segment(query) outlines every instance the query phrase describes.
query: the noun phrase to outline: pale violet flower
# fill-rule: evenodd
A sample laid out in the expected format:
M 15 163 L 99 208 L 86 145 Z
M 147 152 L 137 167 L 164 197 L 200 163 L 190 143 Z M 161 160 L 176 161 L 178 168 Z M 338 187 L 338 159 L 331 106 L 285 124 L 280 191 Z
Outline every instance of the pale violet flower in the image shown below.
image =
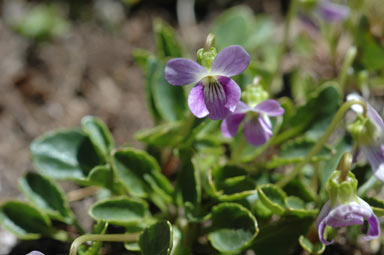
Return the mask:
M 196 117 L 201 118 L 208 116 L 210 118 L 216 120 L 224 119 L 229 113 L 234 111 L 241 96 L 241 91 L 239 86 L 230 77 L 241 73 L 248 67 L 250 58 L 247 52 L 241 46 L 235 45 L 226 48 L 219 52 L 213 61 L 212 65 L 210 70 L 194 61 L 189 59 L 181 58 L 173 59 L 167 62 L 165 69 L 165 79 L 171 84 L 177 86 L 187 85 L 192 83 L 196 84 L 191 90 L 188 99 L 188 104 L 191 111 Z
M 374 174 L 380 181 L 384 182 L 384 124 L 383 120 L 375 109 L 362 98 L 362 97 L 355 93 L 354 93 L 347 96 L 347 100 L 361 100 L 366 102 L 367 108 L 367 117 L 370 121 L 376 127 L 376 131 L 372 139 L 365 139 L 366 141 L 360 143 L 359 146 L 360 151 L 364 154 L 370 164 Z M 351 107 L 356 113 L 361 114 L 363 113 L 363 106 L 355 104 Z
M 284 110 L 276 100 L 268 99 L 258 104 L 254 107 L 251 107 L 240 100 L 234 112 L 229 115 L 222 123 L 221 128 L 223 135 L 227 137 L 231 137 L 235 136 L 240 125 L 244 119 L 244 134 L 247 141 L 249 143 L 252 145 L 257 146 L 261 145 L 267 142 L 272 135 L 272 126 L 270 120 L 268 116 L 279 116 L 284 114 Z
M 379 222 L 376 216 L 373 212 L 369 204 L 360 198 L 357 199 L 359 200 L 344 204 L 333 207 L 331 206 L 331 202 L 329 201 L 325 204 L 321 210 L 316 222 L 317 225 L 319 238 L 322 243 L 326 245 L 329 245 L 333 243 L 333 241 L 327 241 L 324 237 L 324 232 L 326 225 L 334 228 L 338 228 L 343 227 L 363 224 L 365 219 L 367 220 L 370 226 L 367 234 L 364 240 L 370 240 L 374 239 L 378 237 L 380 233 Z
M 325 245 L 329 245 L 333 243 L 333 241 L 328 241 L 324 236 L 325 228 L 327 225 L 333 228 L 337 228 L 356 225 L 360 225 L 364 223 L 365 218 L 369 224 L 369 229 L 367 235 L 365 236 L 365 240 L 371 240 L 377 238 L 380 234 L 380 228 L 378 219 L 369 205 L 369 204 L 357 196 L 357 189 L 358 183 L 353 173 L 349 172 L 344 180 L 340 181 L 341 171 L 336 170 L 331 176 L 326 185 L 326 189 L 329 199 L 324 205 L 319 214 L 316 220 L 316 224 L 320 241 Z

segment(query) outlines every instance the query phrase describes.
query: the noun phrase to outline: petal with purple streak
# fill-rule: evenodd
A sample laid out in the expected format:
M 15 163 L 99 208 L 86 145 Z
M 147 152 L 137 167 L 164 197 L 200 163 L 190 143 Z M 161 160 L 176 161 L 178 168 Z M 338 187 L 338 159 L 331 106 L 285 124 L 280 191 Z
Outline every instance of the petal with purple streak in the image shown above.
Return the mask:
M 180 58 L 176 58 L 167 62 L 164 73 L 166 79 L 170 84 L 179 86 L 198 82 L 207 71 L 205 68 L 194 61 L 189 59 Z
M 329 213 L 331 209 L 331 207 L 330 200 L 328 200 L 323 206 L 318 216 L 317 215 L 316 223 L 317 227 L 318 227 L 320 223 Z
M 284 110 L 280 105 L 278 101 L 271 99 L 267 100 L 266 100 L 260 103 L 254 108 L 256 111 L 264 113 L 270 116 L 279 116 L 283 114 L 284 114 L 285 111 Z
M 219 52 L 214 61 L 211 69 L 212 73 L 219 74 L 225 76 L 233 76 L 239 74 L 245 70 L 249 66 L 250 58 L 248 54 L 241 46 L 237 45 L 233 45 L 226 48 Z
M 272 135 L 272 131 L 269 126 L 263 118 L 258 117 L 254 117 L 245 122 L 244 129 L 244 134 L 247 141 L 251 144 L 255 146 L 259 146 L 267 142 Z
M 241 90 L 237 83 L 228 77 L 222 76 L 216 78 L 223 88 L 226 96 L 226 100 L 225 107 L 229 109 L 232 113 L 234 111 L 236 107 L 240 100 L 241 94 Z
M 226 94 L 222 85 L 218 82 L 213 82 L 215 83 L 210 83 L 205 85 L 204 88 L 204 98 L 205 104 L 209 112 L 209 113 L 208 117 L 214 120 L 221 120 L 225 118 L 230 112 L 230 110 L 225 106 L 226 104 L 227 99 L 226 98 Z
M 320 222 L 318 228 L 318 233 L 320 241 L 325 245 L 328 245 L 333 244 L 334 241 L 333 240 L 331 241 L 327 241 L 324 237 L 324 233 L 326 225 L 326 218 L 325 218 L 321 221 Z
M 206 117 L 209 113 L 204 100 L 204 86 L 202 82 L 200 82 L 194 86 L 191 90 L 188 97 L 188 104 L 191 111 L 196 117 L 201 118 Z
M 224 136 L 229 138 L 235 136 L 241 123 L 245 116 L 245 113 L 239 113 L 235 114 L 231 114 L 226 118 L 224 120 L 221 125 L 221 131 Z
M 366 218 L 370 226 L 366 237 L 365 236 L 365 240 L 371 240 L 377 238 L 380 234 L 380 225 L 378 219 L 374 213 L 373 213 L 372 209 L 368 203 L 363 200 L 364 199 L 359 198 L 359 202 L 361 205 L 361 206 L 365 208 L 371 212 L 371 216 Z

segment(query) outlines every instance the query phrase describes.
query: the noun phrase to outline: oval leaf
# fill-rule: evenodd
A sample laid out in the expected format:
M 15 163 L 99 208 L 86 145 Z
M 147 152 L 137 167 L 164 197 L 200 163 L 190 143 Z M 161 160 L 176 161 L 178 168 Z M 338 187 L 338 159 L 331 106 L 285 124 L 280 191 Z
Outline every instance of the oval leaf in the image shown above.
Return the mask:
M 108 128 L 104 122 L 98 118 L 91 116 L 87 116 L 82 119 L 81 125 L 82 123 L 82 129 L 89 138 L 94 146 L 100 157 L 104 158 L 105 162 L 110 157 L 110 153 L 114 148 L 115 144 L 112 136 Z
M 160 200 L 162 199 L 166 202 L 171 202 L 171 195 L 173 192 L 173 187 L 165 176 L 161 174 L 160 168 L 156 160 L 146 152 L 130 148 L 125 148 L 117 151 L 113 156 L 113 163 L 116 174 L 119 179 L 124 186 L 133 196 L 141 198 L 150 197 L 159 207 Z
M 282 190 L 276 186 L 271 184 L 267 184 L 265 185 L 261 185 L 263 186 L 257 188 L 260 200 L 264 203 L 263 204 L 273 212 L 278 215 L 283 215 L 285 211 L 285 199 L 286 195 L 283 190 Z
M 27 240 L 34 239 L 39 239 L 43 235 L 48 235 L 51 229 L 51 223 L 48 217 L 44 214 L 31 205 L 22 202 L 16 201 L 10 201 L 3 204 L 0 208 L 0 222 L 3 227 L 11 232 L 17 236 L 18 238 Z
M 248 209 L 236 203 L 223 203 L 214 207 L 212 211 L 212 226 L 213 230 L 208 234 L 208 238 L 211 242 L 212 246 L 221 252 L 237 252 L 249 246 L 258 233 L 258 225 L 256 219 Z
M 84 180 L 88 173 L 92 168 L 100 163 L 99 158 L 88 137 L 78 130 L 69 130 L 65 131 L 56 131 L 40 137 L 33 141 L 30 148 L 32 153 L 35 167 L 44 175 L 57 179 Z
M 300 198 L 292 196 L 290 196 L 285 198 L 285 203 L 289 213 L 295 215 L 299 217 L 310 217 L 310 216 L 314 217 L 317 215 L 318 211 L 319 210 L 313 209 L 307 209 L 305 204 Z
M 167 221 L 163 221 L 154 224 L 144 230 L 144 231 L 140 236 L 139 240 L 139 244 L 141 251 L 143 255 L 169 255 L 172 249 L 173 242 L 172 235 L 172 225 Z
M 72 222 L 72 214 L 69 208 L 68 203 L 62 190 L 52 181 L 48 178 L 41 175 L 37 173 L 29 172 L 20 181 L 21 190 L 26 197 L 39 208 L 43 210 L 50 216 L 58 220 L 63 221 L 68 223 Z
M 112 199 L 106 200 L 98 202 L 91 207 L 90 212 L 91 217 L 95 219 L 95 220 L 104 221 L 112 224 L 126 226 L 133 226 L 142 227 L 145 223 L 146 220 L 149 215 L 148 206 L 144 201 L 140 201 L 128 198 L 116 198 Z

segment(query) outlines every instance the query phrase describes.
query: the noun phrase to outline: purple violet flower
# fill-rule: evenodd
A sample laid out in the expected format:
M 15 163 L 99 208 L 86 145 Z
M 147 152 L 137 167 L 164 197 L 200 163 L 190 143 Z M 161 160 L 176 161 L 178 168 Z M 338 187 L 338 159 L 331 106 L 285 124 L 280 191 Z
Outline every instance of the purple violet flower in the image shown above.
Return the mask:
M 177 86 L 181 86 L 192 83 L 196 84 L 191 90 L 188 99 L 188 104 L 191 111 L 198 118 L 208 117 L 214 120 L 224 119 L 229 113 L 234 111 L 241 96 L 241 91 L 239 86 L 230 77 L 241 73 L 248 67 L 250 58 L 247 52 L 241 46 L 235 45 L 226 48 L 219 52 L 213 61 L 210 71 L 193 60 L 182 58 L 178 58 L 168 61 L 165 68 L 165 79 L 171 84 Z
M 269 99 L 262 102 L 257 105 L 253 108 L 241 101 L 237 105 L 235 111 L 228 116 L 222 123 L 221 128 L 223 135 L 227 137 L 231 137 L 235 136 L 240 125 L 245 118 L 244 130 L 244 134 L 246 139 L 251 145 L 258 146 L 263 144 L 267 142 L 272 135 L 272 126 L 270 120 L 268 116 L 279 116 L 284 114 L 284 110 L 276 100 Z
M 322 0 L 321 2 L 320 0 L 316 8 L 316 13 L 318 13 L 325 21 L 332 22 L 337 22 L 345 20 L 349 15 L 350 11 L 349 7 L 347 6 L 334 3 L 328 0 Z
M 380 233 L 379 222 L 376 216 L 373 212 L 369 204 L 360 198 L 358 198 L 358 201 L 351 202 L 334 207 L 331 206 L 331 202 L 329 201 L 324 205 L 320 212 L 316 221 L 316 223 L 318 230 L 318 234 L 321 242 L 326 245 L 330 245 L 334 242 L 325 240 L 324 236 L 324 232 L 326 225 L 336 228 L 355 225 L 360 225 L 364 223 L 364 217 L 370 225 L 367 235 L 364 240 L 370 240 L 374 239 L 378 237 Z
M 367 142 L 359 144 L 359 149 L 364 155 L 367 159 L 370 164 L 375 176 L 381 181 L 384 182 L 384 124 L 383 120 L 375 109 L 362 98 L 362 97 L 355 93 L 347 95 L 347 100 L 361 100 L 366 102 L 367 108 L 367 117 L 370 121 L 376 128 L 377 132 L 377 136 L 368 143 Z M 352 110 L 359 114 L 363 114 L 363 107 L 360 105 L 352 105 Z

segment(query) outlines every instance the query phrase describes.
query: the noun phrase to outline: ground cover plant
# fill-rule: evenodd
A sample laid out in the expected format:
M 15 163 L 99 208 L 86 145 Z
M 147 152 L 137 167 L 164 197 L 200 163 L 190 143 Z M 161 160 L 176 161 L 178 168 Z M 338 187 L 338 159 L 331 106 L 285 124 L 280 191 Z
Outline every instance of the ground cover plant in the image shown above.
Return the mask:
M 67 254 L 106 254 L 105 245 L 112 243 L 108 251 L 112 254 L 175 255 L 202 254 L 352 254 L 359 246 L 367 254 L 381 254 L 383 249 L 379 218 L 384 215 L 383 184 L 384 180 L 384 123 L 380 113 L 382 107 L 376 103 L 383 79 L 384 49 L 383 44 L 384 22 L 373 18 L 375 5 L 384 15 L 384 8 L 375 0 L 340 2 L 291 0 L 283 26 L 279 26 L 270 16 L 254 15 L 248 7 L 236 6 L 224 12 L 214 21 L 205 41 L 194 55 L 188 55 L 188 49 L 171 26 L 164 21 L 156 20 L 153 26 L 155 50 L 151 52 L 141 49 L 134 50 L 133 58 L 143 73 L 148 107 L 155 124 L 132 135 L 145 146 L 142 150 L 127 144 L 117 146 L 107 125 L 97 116 L 85 116 L 76 128 L 54 130 L 38 137 L 29 145 L 35 170 L 20 178 L 20 189 L 25 199 L 4 201 L 0 207 L 0 225 L 23 240 L 40 240 L 48 238 L 71 244 Z M 86 230 L 73 212 L 60 183 L 65 180 L 76 184 L 78 197 L 95 196 L 95 203 L 87 209 L 94 222 L 91 230 Z M 324 72 L 312 73 L 310 66 L 317 56 L 313 34 L 322 39 L 336 73 L 330 77 Z M 30 35 L 27 27 L 14 28 L 25 36 L 46 38 L 66 27 L 58 21 L 60 30 L 44 29 L 44 35 Z M 293 28 L 299 24 L 305 28 L 300 34 Z M 297 65 L 294 59 L 305 59 Z M 37 250 L 30 255 L 40 255 Z

